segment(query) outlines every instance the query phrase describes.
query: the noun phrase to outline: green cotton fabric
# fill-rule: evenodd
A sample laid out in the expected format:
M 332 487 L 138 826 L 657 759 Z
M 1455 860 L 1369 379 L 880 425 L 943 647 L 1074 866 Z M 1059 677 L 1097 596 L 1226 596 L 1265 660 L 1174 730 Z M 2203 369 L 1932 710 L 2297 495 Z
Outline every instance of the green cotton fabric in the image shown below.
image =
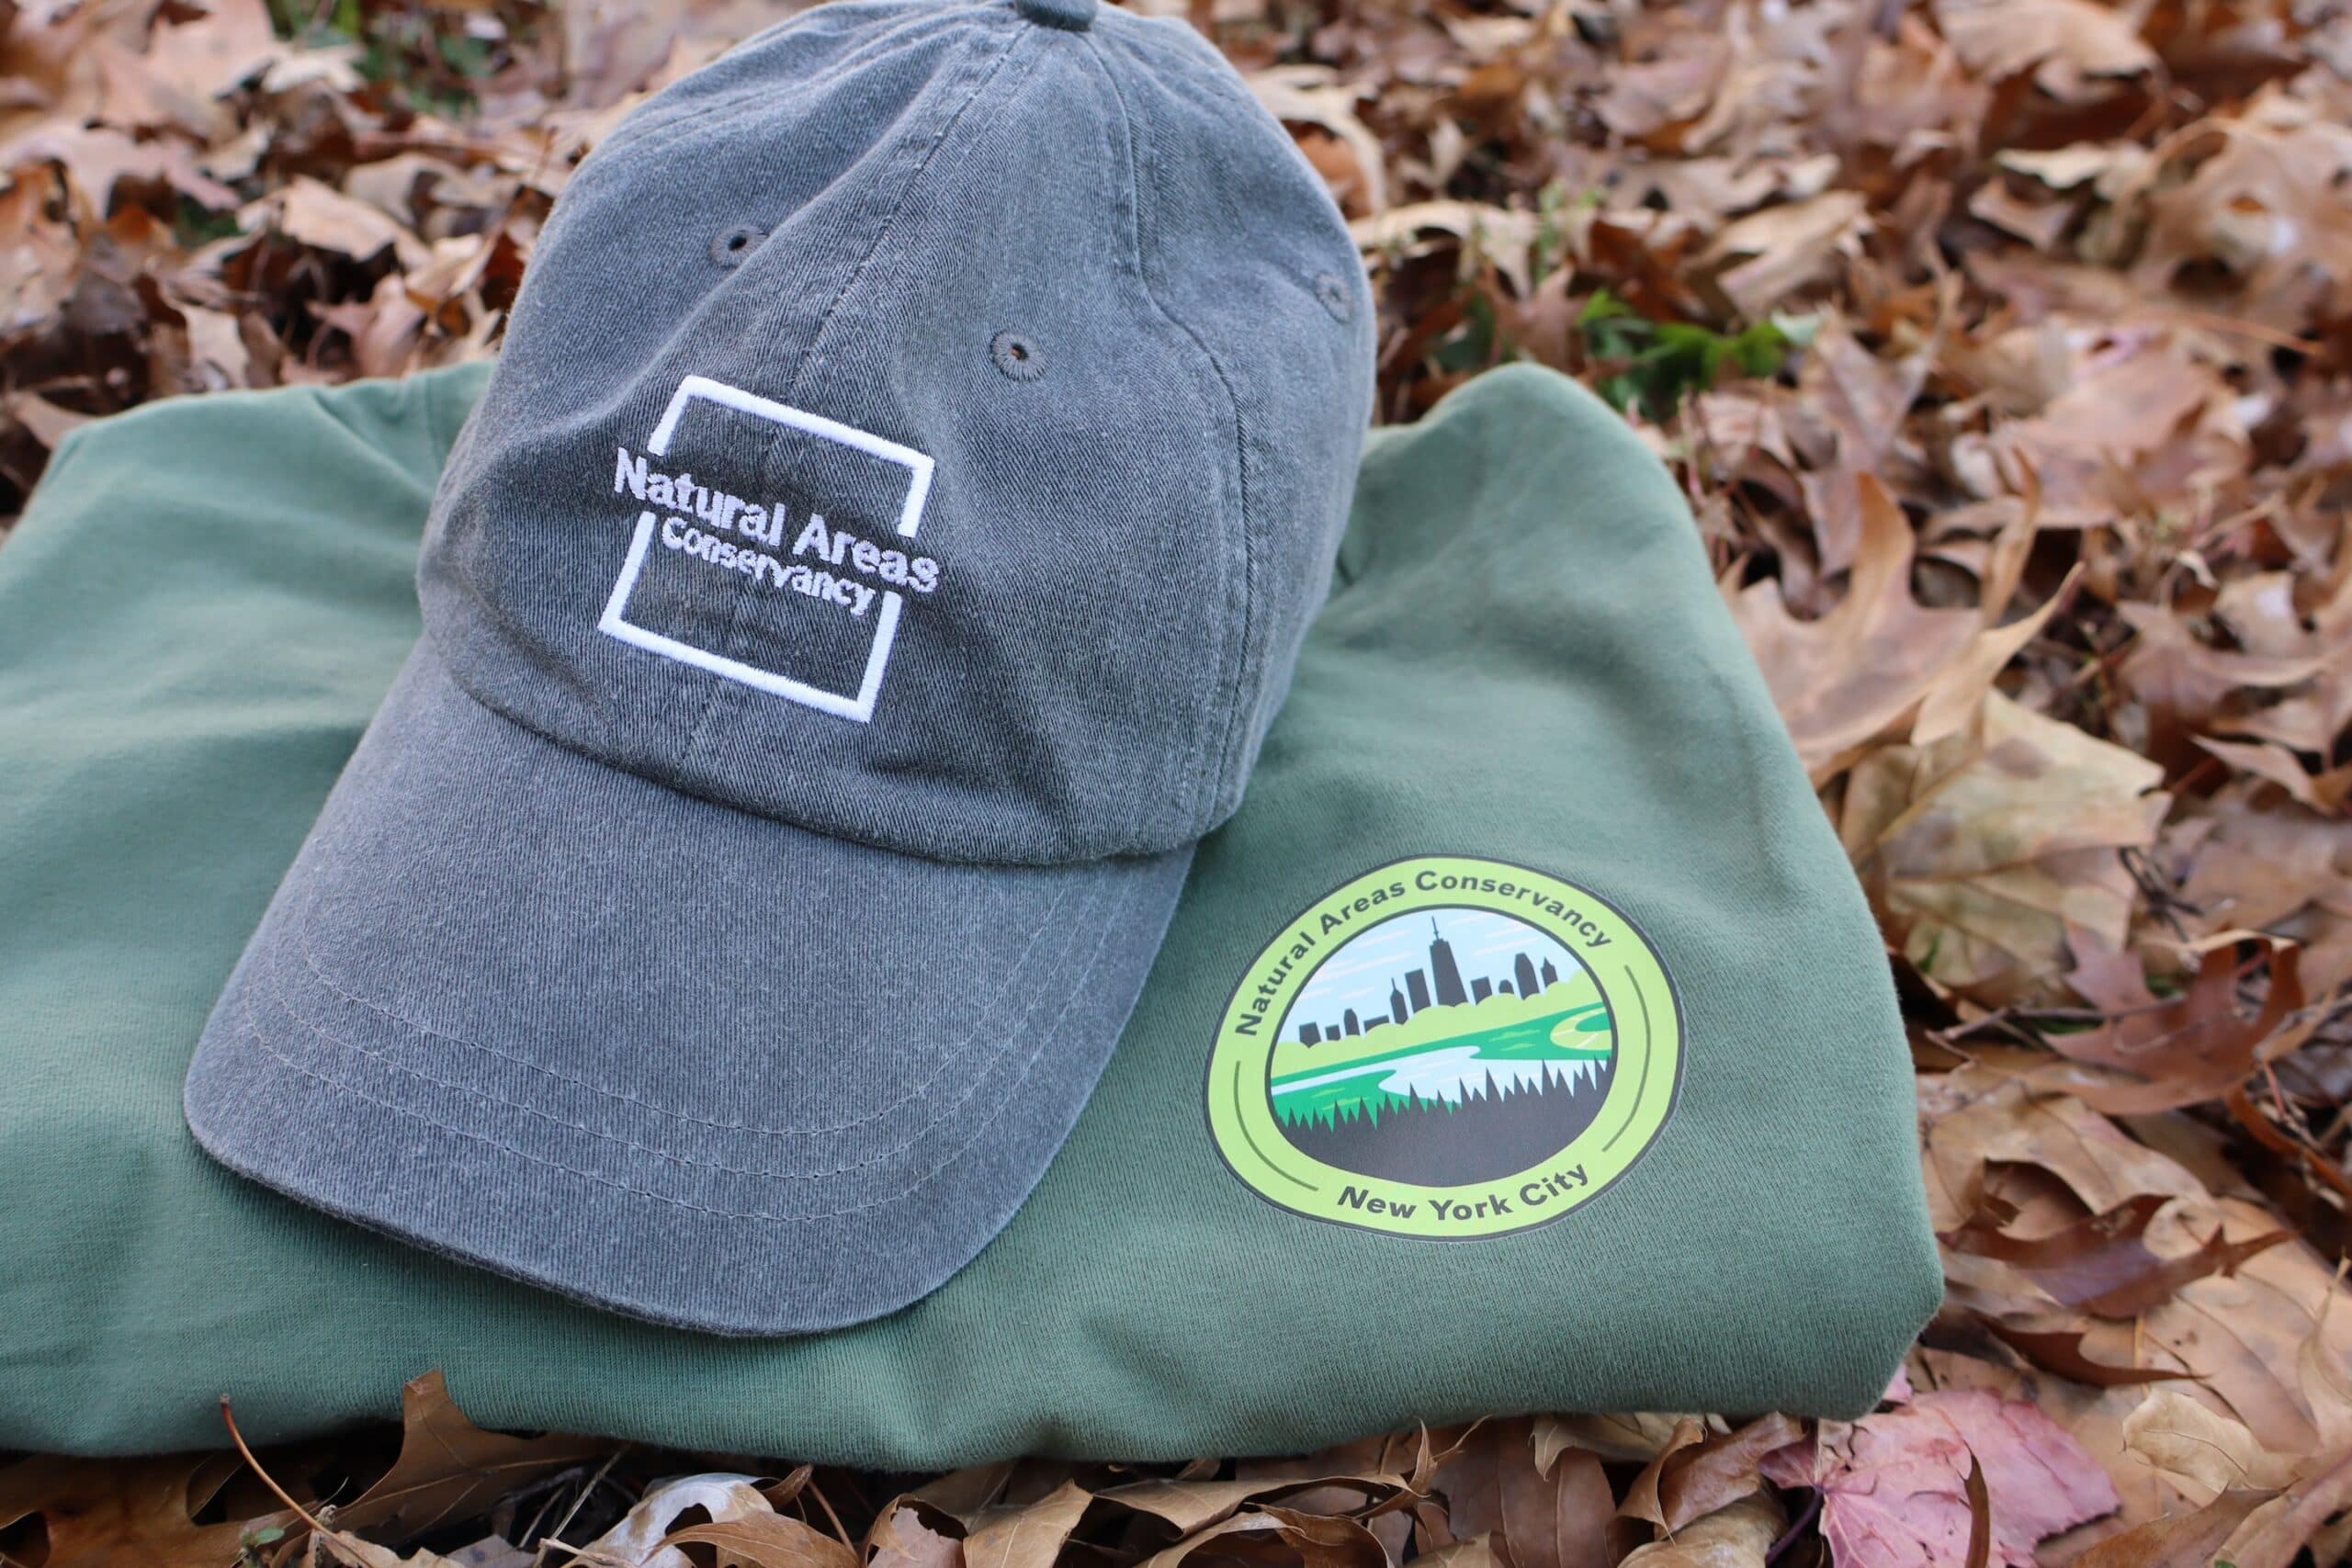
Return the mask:
M 418 632 L 412 569 L 430 492 L 481 374 L 170 401 L 74 434 L 0 558 L 0 1447 L 104 1453 L 215 1445 L 223 1390 L 250 1438 L 279 1440 L 396 1411 L 401 1382 L 435 1367 L 481 1423 L 921 1471 L 1021 1453 L 1142 1459 L 1298 1450 L 1383 1428 L 1498 1411 L 1702 1409 L 1853 1416 L 1870 1408 L 1941 1292 L 1916 1155 L 1909 1066 L 1887 972 L 1866 908 L 1714 586 L 1670 479 L 1609 410 L 1552 372 L 1511 367 L 1475 379 L 1419 424 L 1372 438 L 1338 572 L 1238 815 L 1204 843 L 1140 1006 L 1086 1112 L 1033 1197 L 978 1259 L 931 1296 L 885 1320 L 802 1339 L 723 1339 L 616 1317 L 345 1224 L 243 1181 L 204 1156 L 181 1123 L 181 1082 L 204 1018 L 343 761 Z M 1306 1217 L 1243 1185 L 1213 1142 L 1204 1090 L 1212 1050 L 1271 946 L 1333 888 L 1420 855 L 1506 861 L 1589 890 L 1647 938 L 1670 981 L 1681 1037 L 1672 1110 L 1630 1169 L 1552 1224 L 1474 1239 L 1430 1240 Z

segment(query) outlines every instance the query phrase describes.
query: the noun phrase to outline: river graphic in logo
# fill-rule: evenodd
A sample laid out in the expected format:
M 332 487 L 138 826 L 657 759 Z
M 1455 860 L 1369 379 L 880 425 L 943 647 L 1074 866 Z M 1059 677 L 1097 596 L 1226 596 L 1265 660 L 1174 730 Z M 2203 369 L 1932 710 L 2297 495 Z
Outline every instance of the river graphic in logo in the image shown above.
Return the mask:
M 1623 914 L 1583 889 L 1534 871 L 1490 861 L 1429 856 L 1361 875 L 1302 913 L 1271 942 L 1234 992 L 1212 1054 L 1208 1084 L 1210 1129 L 1229 1168 L 1260 1195 L 1309 1216 L 1421 1237 L 1500 1235 L 1560 1218 L 1623 1172 L 1661 1129 L 1679 1082 L 1680 1023 L 1673 987 L 1646 939 Z

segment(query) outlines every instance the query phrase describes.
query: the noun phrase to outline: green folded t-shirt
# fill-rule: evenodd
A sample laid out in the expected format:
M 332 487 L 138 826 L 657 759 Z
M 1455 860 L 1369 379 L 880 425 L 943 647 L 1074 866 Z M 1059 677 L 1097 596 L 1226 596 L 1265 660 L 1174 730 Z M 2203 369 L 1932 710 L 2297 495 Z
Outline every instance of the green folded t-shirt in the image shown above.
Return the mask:
M 1372 438 L 1337 578 L 1238 815 L 1204 844 L 1143 999 L 1091 1104 L 1035 1195 L 979 1258 L 929 1298 L 885 1320 L 802 1339 L 726 1340 L 613 1316 L 354 1228 L 242 1181 L 202 1156 L 178 1112 L 187 1056 L 221 982 L 419 626 L 410 572 L 432 489 L 481 375 L 173 400 L 71 435 L 0 560 L 0 1446 L 105 1453 L 215 1443 L 223 1389 L 249 1435 L 277 1439 L 394 1411 L 402 1380 L 436 1366 L 478 1421 L 833 1461 L 928 1470 L 1022 1452 L 1138 1459 L 1299 1450 L 1413 1421 L 1532 1409 L 1774 1409 L 1849 1416 L 1869 1407 L 1941 1292 L 1915 1151 L 1909 1067 L 1884 962 L 1865 905 L 1716 591 L 1672 482 L 1610 411 L 1552 372 L 1513 367 L 1479 378 L 1418 425 Z

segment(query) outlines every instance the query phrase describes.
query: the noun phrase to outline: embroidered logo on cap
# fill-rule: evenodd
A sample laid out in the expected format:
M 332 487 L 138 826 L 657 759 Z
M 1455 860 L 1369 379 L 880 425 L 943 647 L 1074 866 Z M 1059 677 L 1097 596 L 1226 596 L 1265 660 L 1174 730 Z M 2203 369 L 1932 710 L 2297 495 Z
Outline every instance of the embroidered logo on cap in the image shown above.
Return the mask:
M 866 432 L 696 375 L 683 379 L 640 454 L 617 446 L 612 472 L 613 492 L 640 505 L 623 567 L 598 624 L 600 631 L 641 649 L 797 703 L 860 722 L 871 722 L 908 593 L 928 597 L 940 584 L 940 565 L 914 549 L 933 471 L 931 457 Z M 904 471 L 902 496 L 889 534 L 868 537 L 845 520 L 829 520 L 818 502 L 802 500 L 749 498 L 665 466 L 682 420 L 698 401 L 761 420 Z M 751 630 L 768 630 L 767 642 L 791 639 L 771 625 L 783 608 L 814 604 L 845 624 L 802 626 L 809 639 L 864 646 L 852 689 L 751 661 L 735 648 L 708 646 Z M 694 624 L 656 628 L 632 608 L 650 561 L 670 556 L 727 579 L 668 595 L 691 599 L 700 608 Z M 735 592 L 776 597 L 748 608 L 735 601 Z
M 1412 1238 L 1464 1239 L 1506 1235 L 1563 1218 L 1622 1175 L 1660 1134 L 1679 1088 L 1682 1034 L 1678 998 L 1656 951 L 1625 916 L 1589 892 L 1541 873 L 1491 860 L 1420 856 L 1355 877 L 1298 915 L 1264 949 L 1239 982 L 1221 1019 L 1205 1085 L 1211 1137 L 1232 1172 L 1261 1198 L 1303 1215 Z

